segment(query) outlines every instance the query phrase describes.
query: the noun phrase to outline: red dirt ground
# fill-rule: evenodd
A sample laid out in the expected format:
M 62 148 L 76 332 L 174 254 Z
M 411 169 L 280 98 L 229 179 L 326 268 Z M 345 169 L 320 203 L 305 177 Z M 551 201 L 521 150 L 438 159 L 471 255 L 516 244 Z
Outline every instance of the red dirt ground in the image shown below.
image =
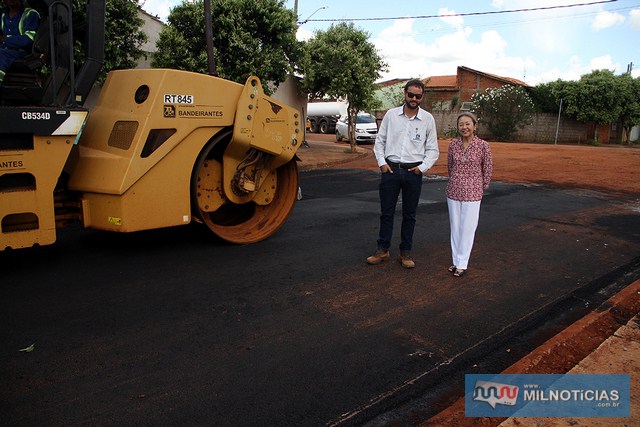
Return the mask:
M 536 183 L 548 185 L 588 189 L 629 196 L 640 195 L 640 146 L 546 145 L 542 144 L 490 142 L 494 163 L 493 179 L 497 181 L 527 183 Z M 427 173 L 447 176 L 447 156 L 448 140 L 439 140 L 440 158 Z M 369 155 L 342 165 L 355 168 L 376 169 L 375 163 Z M 359 149 L 371 149 L 371 146 L 364 146 Z

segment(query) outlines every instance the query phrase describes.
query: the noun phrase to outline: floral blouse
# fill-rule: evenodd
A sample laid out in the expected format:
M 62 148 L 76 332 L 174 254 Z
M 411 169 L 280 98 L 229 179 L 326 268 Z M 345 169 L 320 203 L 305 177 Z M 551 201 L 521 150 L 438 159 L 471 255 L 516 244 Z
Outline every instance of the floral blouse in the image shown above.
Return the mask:
M 463 201 L 481 201 L 483 194 L 483 190 L 487 188 L 491 180 L 493 167 L 491 151 L 488 142 L 487 142 L 475 136 L 465 150 L 461 138 L 451 140 L 448 150 L 448 165 L 449 181 L 446 190 L 446 196 L 452 200 Z

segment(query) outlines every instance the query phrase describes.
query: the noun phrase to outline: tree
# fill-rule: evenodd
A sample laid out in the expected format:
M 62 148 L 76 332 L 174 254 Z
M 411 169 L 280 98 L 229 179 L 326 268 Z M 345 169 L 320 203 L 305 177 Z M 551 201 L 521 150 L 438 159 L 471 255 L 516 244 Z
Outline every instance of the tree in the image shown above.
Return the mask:
M 566 84 L 566 82 L 559 79 L 555 81 L 540 84 L 530 89 L 529 94 L 537 112 L 544 113 L 553 113 L 557 114 L 559 110 L 561 97 L 562 89 Z
M 105 32 L 104 63 L 98 81 L 99 85 L 103 83 L 107 73 L 112 70 L 119 69 L 126 69 L 135 67 L 138 59 L 145 55 L 140 46 L 147 40 L 147 36 L 141 29 L 144 22 L 138 15 L 139 5 L 138 0 L 106 0 Z M 80 68 L 81 64 L 85 61 L 86 27 L 87 18 L 86 13 L 87 0 L 73 0 L 72 8 L 73 12 L 74 36 L 74 54 L 76 71 Z
M 375 94 L 377 100 L 380 101 L 382 108 L 392 108 L 404 105 L 405 100 L 404 87 L 407 81 L 414 79 L 421 79 L 416 76 L 385 87 L 384 88 L 376 89 Z M 426 85 L 430 79 L 430 78 L 423 81 Z M 457 96 L 456 106 L 459 99 Z M 422 101 L 426 101 L 426 96 Z
M 388 106 L 391 108 L 395 107 L 400 106 L 404 103 L 404 92 L 403 87 L 404 83 L 399 83 L 379 89 L 376 96 L 383 106 Z
M 636 125 L 640 125 L 640 77 L 634 79 L 630 74 L 624 74 L 618 77 L 620 86 L 621 106 L 622 110 L 620 115 L 620 119 L 624 132 L 623 143 L 629 143 L 629 139 L 632 128 Z
M 498 88 L 490 88 L 481 93 L 474 94 L 472 98 L 472 112 L 476 113 L 480 122 L 486 125 L 493 136 L 500 141 L 508 141 L 514 138 L 518 129 L 532 123 L 534 111 L 534 106 L 532 100 L 522 87 L 517 86 L 506 85 Z
M 287 75 L 295 70 L 302 55 L 302 44 L 296 40 L 296 18 L 292 11 L 285 8 L 283 0 L 225 0 L 211 3 L 214 54 L 218 76 L 243 84 L 250 75 L 258 75 L 263 82 L 283 82 Z M 185 2 L 172 10 L 168 18 L 169 25 L 161 32 L 151 66 L 173 68 L 203 73 L 208 73 L 204 20 L 204 8 L 202 0 L 191 2 Z
M 618 121 L 622 112 L 622 104 L 621 100 L 622 86 L 611 70 L 597 70 L 582 76 L 578 82 L 572 82 L 563 86 L 561 95 L 566 104 L 565 113 L 569 116 L 575 117 L 578 121 L 587 122 L 593 122 L 598 125 L 614 123 Z M 598 141 L 598 131 L 595 135 L 596 144 Z
M 332 25 L 327 31 L 316 31 L 313 38 L 308 41 L 305 48 L 305 55 L 303 64 L 304 76 L 302 83 L 306 91 L 314 98 L 331 97 L 336 99 L 345 97 L 349 103 L 348 109 L 349 123 L 349 138 L 352 152 L 356 152 L 355 129 L 356 116 L 359 111 L 374 109 L 378 102 L 374 96 L 375 88 L 374 82 L 380 77 L 380 73 L 386 69 L 386 65 L 372 43 L 368 41 L 369 34 L 356 28 L 353 23 L 341 23 Z

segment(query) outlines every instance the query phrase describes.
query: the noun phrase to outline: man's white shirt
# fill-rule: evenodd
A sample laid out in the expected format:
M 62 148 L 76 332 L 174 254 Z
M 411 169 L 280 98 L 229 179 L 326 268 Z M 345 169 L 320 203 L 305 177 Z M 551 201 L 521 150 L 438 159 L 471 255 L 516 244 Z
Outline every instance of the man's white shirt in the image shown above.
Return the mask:
M 375 141 L 374 152 L 379 168 L 386 164 L 386 160 L 399 163 L 412 163 L 423 162 L 418 168 L 423 173 L 433 166 L 438 159 L 439 153 L 435 121 L 432 115 L 419 107 L 417 114 L 412 118 L 407 117 L 404 113 L 402 105 L 387 111 L 383 119 Z

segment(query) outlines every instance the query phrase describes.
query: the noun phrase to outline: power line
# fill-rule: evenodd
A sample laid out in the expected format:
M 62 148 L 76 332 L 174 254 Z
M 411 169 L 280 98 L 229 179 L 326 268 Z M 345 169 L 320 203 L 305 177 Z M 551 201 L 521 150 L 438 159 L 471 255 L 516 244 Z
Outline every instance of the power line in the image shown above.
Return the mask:
M 377 21 L 390 20 L 413 19 L 425 19 L 449 17 L 453 17 L 478 16 L 500 14 L 524 12 L 558 9 L 569 8 L 602 4 L 617 2 L 619 0 L 605 0 L 587 3 L 582 3 L 567 5 L 562 5 L 545 7 L 496 11 L 460 13 L 441 15 L 421 15 L 415 16 L 393 17 L 356 18 L 308 19 L 304 22 L 333 22 L 356 21 Z
M 551 21 L 557 21 L 569 19 L 577 19 L 596 15 L 600 12 L 587 12 L 571 15 L 567 15 L 551 17 L 543 17 L 531 19 L 524 19 L 505 22 L 493 22 L 489 24 L 471 25 L 464 25 L 467 27 L 478 29 L 487 27 L 494 28 L 512 25 L 517 25 L 525 23 L 530 23 L 542 21 L 548 22 Z M 433 29 L 427 29 L 418 31 L 419 34 L 430 33 L 428 34 L 441 33 L 449 33 L 453 31 L 449 28 L 444 29 L 442 28 L 437 28 Z M 635 6 L 625 7 L 613 9 L 610 9 L 609 12 L 614 12 L 630 10 L 635 8 Z

